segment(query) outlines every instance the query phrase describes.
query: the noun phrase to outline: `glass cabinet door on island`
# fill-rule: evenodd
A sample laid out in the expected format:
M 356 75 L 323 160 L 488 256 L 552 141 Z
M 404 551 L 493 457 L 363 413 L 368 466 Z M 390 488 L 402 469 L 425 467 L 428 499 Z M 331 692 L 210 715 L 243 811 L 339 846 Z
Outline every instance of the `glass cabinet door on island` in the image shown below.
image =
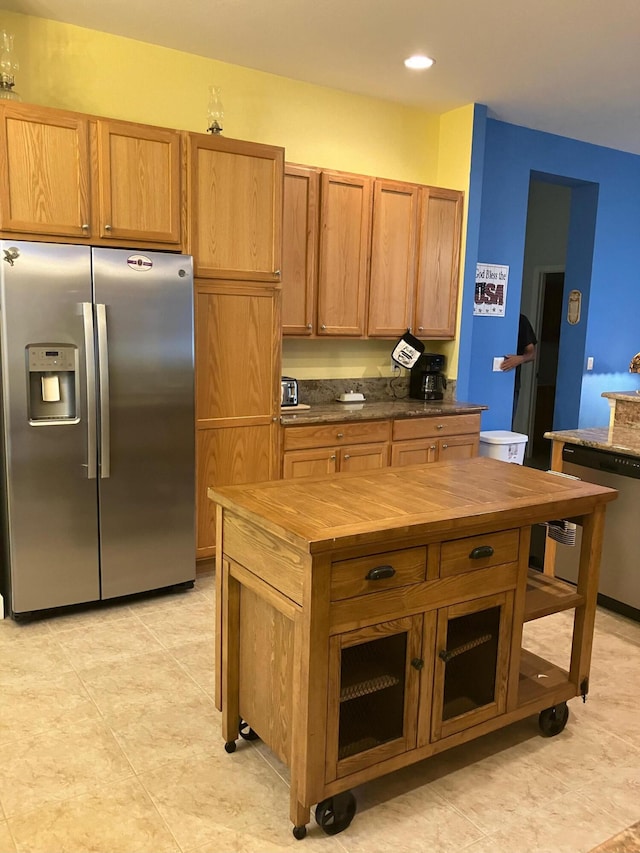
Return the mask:
M 437 740 L 503 713 L 505 709 L 513 604 L 513 592 L 506 592 L 441 609 L 438 614 L 432 729 L 432 740 Z
M 330 642 L 330 690 L 327 747 L 327 777 L 335 779 L 414 748 L 416 743 L 418 695 L 422 662 L 421 655 L 423 616 L 413 616 L 334 636 Z

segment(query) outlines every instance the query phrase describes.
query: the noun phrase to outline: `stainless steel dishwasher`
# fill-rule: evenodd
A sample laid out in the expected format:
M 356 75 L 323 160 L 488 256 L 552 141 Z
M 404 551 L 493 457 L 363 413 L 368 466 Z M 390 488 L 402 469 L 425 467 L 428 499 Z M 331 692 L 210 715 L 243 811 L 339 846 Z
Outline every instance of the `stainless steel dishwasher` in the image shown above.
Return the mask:
M 607 505 L 602 555 L 600 564 L 599 603 L 640 621 L 640 458 L 576 445 L 566 444 L 563 449 L 563 472 L 576 476 L 585 481 L 617 489 L 619 493 L 618 498 Z M 558 544 L 555 571 L 557 577 L 576 583 L 580 550 L 581 528 L 578 526 L 576 546 Z

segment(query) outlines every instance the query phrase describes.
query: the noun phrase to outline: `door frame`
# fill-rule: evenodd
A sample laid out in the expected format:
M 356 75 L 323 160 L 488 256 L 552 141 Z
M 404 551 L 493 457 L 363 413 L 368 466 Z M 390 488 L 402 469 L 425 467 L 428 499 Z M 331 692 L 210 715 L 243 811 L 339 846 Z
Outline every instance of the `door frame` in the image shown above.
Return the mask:
M 564 273 L 566 282 L 566 264 L 536 265 L 533 271 L 530 303 L 531 316 L 525 311 L 536 334 L 536 339 L 540 340 L 547 274 Z M 537 389 L 537 377 L 538 367 L 536 358 L 533 371 L 523 372 L 521 392 L 521 397 L 526 400 L 526 416 L 523 417 L 523 421 L 526 425 L 526 433 L 529 438 L 526 450 L 526 457 L 532 456 L 532 440 L 535 411 L 535 404 Z

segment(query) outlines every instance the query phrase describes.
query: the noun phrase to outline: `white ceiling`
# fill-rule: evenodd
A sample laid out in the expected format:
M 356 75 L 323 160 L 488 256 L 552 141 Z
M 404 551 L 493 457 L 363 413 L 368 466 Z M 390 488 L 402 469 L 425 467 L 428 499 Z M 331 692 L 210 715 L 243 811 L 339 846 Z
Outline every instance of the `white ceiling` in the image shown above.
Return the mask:
M 516 124 L 640 154 L 640 0 L 386 0 L 156 0 L 2 0 L 4 8 L 132 38 L 292 78 L 441 112 L 473 102 L 487 104 L 491 116 Z M 402 64 L 404 57 L 419 51 L 434 57 L 437 65 L 425 72 L 408 72 Z

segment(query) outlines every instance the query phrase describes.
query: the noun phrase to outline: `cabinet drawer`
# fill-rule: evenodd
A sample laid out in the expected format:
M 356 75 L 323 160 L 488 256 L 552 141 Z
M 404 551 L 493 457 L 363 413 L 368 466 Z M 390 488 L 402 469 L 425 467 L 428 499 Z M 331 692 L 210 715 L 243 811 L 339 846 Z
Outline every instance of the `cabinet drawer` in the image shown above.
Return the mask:
M 290 450 L 323 447 L 333 447 L 345 444 L 384 442 L 390 439 L 390 421 L 373 421 L 366 422 L 333 423 L 301 427 L 286 427 L 284 431 L 284 451 Z
M 444 542 L 441 547 L 440 572 L 440 578 L 474 570 L 517 561 L 519 545 L 519 530 L 509 530 L 480 536 L 470 537 Z
M 436 438 L 448 435 L 456 435 L 480 431 L 480 414 L 440 416 L 421 418 L 410 418 L 393 421 L 393 441 L 424 438 Z
M 338 600 L 387 589 L 425 581 L 427 548 L 423 546 L 404 550 L 389 552 L 341 561 L 334 563 L 331 572 L 331 600 Z M 383 577 L 370 579 L 368 575 L 379 568 Z M 393 570 L 392 576 L 388 566 Z M 385 577 L 387 573 L 391 576 Z

